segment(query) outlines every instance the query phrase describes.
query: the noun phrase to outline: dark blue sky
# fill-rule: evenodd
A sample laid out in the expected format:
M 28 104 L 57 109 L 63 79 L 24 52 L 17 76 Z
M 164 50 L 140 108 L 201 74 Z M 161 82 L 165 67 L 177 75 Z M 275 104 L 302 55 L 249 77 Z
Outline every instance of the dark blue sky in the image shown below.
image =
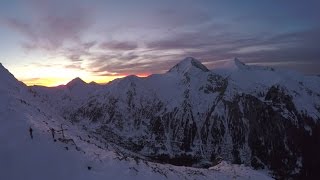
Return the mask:
M 0 61 L 20 79 L 30 84 L 37 84 L 37 80 L 54 78 L 66 81 L 78 75 L 88 81 L 92 80 L 103 81 L 104 78 L 111 79 L 122 75 L 160 73 L 165 71 L 184 57 L 191 56 L 200 59 L 209 69 L 236 57 L 247 63 L 293 69 L 310 74 L 320 74 L 320 1 L 314 0 L 246 0 L 242 1 L 220 0 L 169 0 L 130 0 L 118 1 L 80 0 L 76 1 L 52 0 L 33 0 L 27 1 L 3 0 L 0 7 L 0 20 L 1 50 Z

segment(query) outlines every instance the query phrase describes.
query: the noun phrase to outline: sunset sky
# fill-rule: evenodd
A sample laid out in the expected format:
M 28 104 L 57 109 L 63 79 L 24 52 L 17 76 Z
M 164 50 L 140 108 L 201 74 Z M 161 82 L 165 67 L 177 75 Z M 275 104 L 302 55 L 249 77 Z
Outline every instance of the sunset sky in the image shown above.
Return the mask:
M 143 76 L 153 73 L 163 73 L 186 56 L 192 56 L 201 60 L 208 68 L 213 68 L 223 62 L 237 57 L 246 63 L 293 69 L 308 74 L 320 74 L 320 0 L 248 0 L 240 1 L 218 0 L 106 0 L 19 0 L 2 0 L 0 7 L 0 62 L 7 68 L 19 79 L 29 85 L 41 85 L 52 86 L 66 83 L 75 77 L 79 77 L 88 82 L 93 81 L 101 83 L 120 77 L 132 74 Z

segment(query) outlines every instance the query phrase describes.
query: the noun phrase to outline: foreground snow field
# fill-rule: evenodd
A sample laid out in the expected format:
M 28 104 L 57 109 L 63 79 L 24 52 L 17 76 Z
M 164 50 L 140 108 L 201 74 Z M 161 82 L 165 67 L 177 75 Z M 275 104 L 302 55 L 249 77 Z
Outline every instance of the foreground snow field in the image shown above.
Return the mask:
M 112 147 L 108 149 L 101 149 L 94 145 L 96 143 L 94 139 L 90 139 L 91 143 L 79 139 L 86 139 L 88 135 L 64 120 L 60 117 L 50 114 L 50 110 L 42 107 L 37 107 L 37 102 L 32 102 L 31 94 L 26 90 L 24 86 L 17 82 L 11 82 L 1 79 L 0 108 L 0 179 L 5 180 L 63 180 L 78 179 L 76 180 L 101 179 L 155 179 L 231 179 L 235 178 L 240 179 L 271 179 L 265 173 L 252 170 L 251 168 L 234 165 L 225 164 L 219 169 L 199 169 L 187 167 L 179 167 L 171 165 L 159 164 L 136 159 L 128 158 L 116 153 Z M 54 141 L 49 128 L 58 128 L 62 122 L 67 130 L 65 133 L 65 139 L 74 139 L 74 143 L 64 143 L 58 140 Z M 30 126 L 33 130 L 33 139 L 31 139 L 29 130 Z M 56 133 L 57 139 L 62 138 L 62 134 Z

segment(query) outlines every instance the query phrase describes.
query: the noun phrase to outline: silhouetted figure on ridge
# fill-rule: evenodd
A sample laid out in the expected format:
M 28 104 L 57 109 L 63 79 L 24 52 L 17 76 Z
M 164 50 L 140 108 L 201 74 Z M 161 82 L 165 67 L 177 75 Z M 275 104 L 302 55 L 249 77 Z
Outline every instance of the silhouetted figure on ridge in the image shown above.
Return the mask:
M 51 130 L 50 128 L 53 139 L 55 138 L 55 129 L 51 128 Z
M 30 126 L 29 131 L 31 139 L 33 139 L 33 130 Z

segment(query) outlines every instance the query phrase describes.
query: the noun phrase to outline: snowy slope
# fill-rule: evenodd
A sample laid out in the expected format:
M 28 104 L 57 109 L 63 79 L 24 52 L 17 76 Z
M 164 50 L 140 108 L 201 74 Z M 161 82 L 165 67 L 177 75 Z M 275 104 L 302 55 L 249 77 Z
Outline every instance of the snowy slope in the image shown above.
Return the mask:
M 80 97 L 94 92 L 109 91 L 105 90 L 100 90 L 101 87 L 89 87 L 78 80 L 75 84 L 71 83 L 63 87 L 52 88 L 36 87 L 29 88 L 15 79 L 6 69 L 0 66 L 0 137 L 0 179 L 14 180 L 27 179 L 37 180 L 38 179 L 230 179 L 234 178 L 241 179 L 270 179 L 265 172 L 255 171 L 248 167 L 241 166 L 224 163 L 215 169 L 200 169 L 188 167 L 179 167 L 171 165 L 154 163 L 139 159 L 128 157 L 118 150 L 119 146 L 115 145 L 97 137 L 93 134 L 89 134 L 85 127 L 80 124 L 76 124 L 65 119 L 61 106 L 64 107 L 71 106 L 70 110 L 78 106 L 82 101 Z M 129 77 L 128 83 L 138 79 L 134 77 Z M 55 137 L 53 138 L 51 132 L 52 127 L 55 131 Z M 29 128 L 32 128 L 33 139 L 31 139 Z M 126 87 L 126 83 L 114 82 Z M 61 130 L 61 125 L 64 130 L 63 134 L 58 130 Z M 75 91 L 76 86 L 81 87 Z
M 34 98 L 38 101 L 45 102 L 42 106 L 48 106 L 48 108 L 53 107 L 52 110 L 57 111 L 56 113 L 61 114 L 72 111 L 75 106 L 79 106 L 83 101 L 89 97 L 96 91 L 102 88 L 102 85 L 94 83 L 90 83 L 88 84 L 79 78 L 75 78 L 67 84 L 51 88 L 42 86 L 35 86 L 29 87 L 29 91 L 32 93 Z

